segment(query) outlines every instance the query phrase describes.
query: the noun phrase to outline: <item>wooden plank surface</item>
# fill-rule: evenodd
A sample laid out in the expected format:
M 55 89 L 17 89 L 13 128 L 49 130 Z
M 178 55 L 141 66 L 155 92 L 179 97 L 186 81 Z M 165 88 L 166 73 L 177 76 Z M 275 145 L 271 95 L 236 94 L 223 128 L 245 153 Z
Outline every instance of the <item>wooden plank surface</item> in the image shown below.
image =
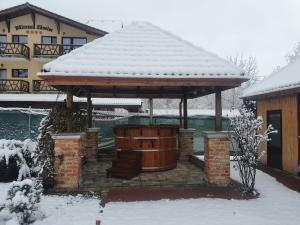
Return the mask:
M 274 110 L 282 110 L 282 152 L 283 166 L 283 170 L 296 174 L 298 169 L 298 151 L 299 153 L 298 146 L 298 99 L 297 94 L 292 94 L 294 95 L 282 96 L 282 97 L 266 99 L 257 101 L 257 115 L 263 117 L 264 122 L 263 129 L 265 130 L 267 127 L 267 111 Z M 267 163 L 267 144 L 265 143 L 261 145 L 260 151 L 265 151 L 264 156 L 261 161 L 265 164 Z

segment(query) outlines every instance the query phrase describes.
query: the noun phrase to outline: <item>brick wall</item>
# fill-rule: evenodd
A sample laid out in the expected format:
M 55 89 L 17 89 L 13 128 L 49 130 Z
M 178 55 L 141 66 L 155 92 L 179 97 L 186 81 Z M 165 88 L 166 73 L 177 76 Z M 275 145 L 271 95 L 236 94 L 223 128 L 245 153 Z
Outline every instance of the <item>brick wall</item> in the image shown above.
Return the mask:
M 184 159 L 183 160 L 187 159 L 194 154 L 194 137 L 195 129 L 180 129 L 179 134 L 179 147 L 178 145 L 180 155 L 180 159 Z
M 88 159 L 96 159 L 98 146 L 98 139 L 99 129 L 97 128 L 88 128 L 86 132 L 86 149 L 85 157 Z
M 55 142 L 55 160 L 54 164 L 55 174 L 55 188 L 78 189 L 81 177 L 81 173 L 82 161 L 85 143 L 84 144 L 85 137 L 85 133 L 69 133 L 67 134 L 62 134 L 54 135 L 53 138 Z
M 209 183 L 214 185 L 221 186 L 227 186 L 230 182 L 230 151 L 229 140 L 227 132 L 205 132 L 204 160 L 205 164 L 205 172 Z

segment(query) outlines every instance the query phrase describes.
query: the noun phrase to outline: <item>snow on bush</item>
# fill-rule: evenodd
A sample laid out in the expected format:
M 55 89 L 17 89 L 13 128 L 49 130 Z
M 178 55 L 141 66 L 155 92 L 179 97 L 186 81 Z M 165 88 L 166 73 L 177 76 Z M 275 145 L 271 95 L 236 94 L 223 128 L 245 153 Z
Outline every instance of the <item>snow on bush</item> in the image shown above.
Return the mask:
M 33 164 L 32 155 L 36 148 L 36 142 L 31 141 L 30 139 L 26 139 L 25 141 L 11 140 L 0 139 L 0 162 L 4 161 L 8 167 L 11 158 L 17 165 L 19 169 L 18 178 L 18 180 L 22 180 L 22 179 L 27 177 L 30 176 L 30 168 Z
M 54 142 L 51 136 L 54 132 L 53 133 L 51 123 L 50 121 L 49 114 L 41 120 L 39 130 L 40 133 L 37 139 L 37 145 L 35 153 L 34 151 L 35 166 L 34 170 L 35 172 L 43 183 L 43 185 L 46 189 L 53 186 L 53 180 L 54 170 L 53 166 L 54 160 Z
M 5 204 L 5 208 L 9 210 L 9 212 L 16 215 L 20 224 L 23 225 L 31 223 L 35 220 L 34 216 L 36 211 L 38 211 L 37 202 L 39 204 L 42 191 L 41 182 L 35 179 L 25 179 L 21 181 L 13 181 L 8 192 L 7 200 Z
M 36 165 L 35 155 L 37 144 L 34 142 L 28 139 L 24 141 L 8 140 L 0 139 L 0 161 L 5 161 L 6 165 L 9 166 L 9 163 L 13 162 L 17 164 L 19 170 L 18 175 L 18 181 L 14 181 L 11 185 L 8 191 L 7 201 L 0 207 L 0 211 L 6 209 L 11 213 L 16 215 L 18 220 L 21 225 L 30 223 L 34 221 L 34 212 L 37 211 L 37 204 L 40 200 L 41 194 L 43 189 L 42 184 L 40 180 L 35 178 L 31 178 L 32 173 Z
M 239 156 L 236 158 L 237 162 L 237 166 L 243 187 L 243 192 L 249 194 L 253 194 L 254 191 L 256 172 L 259 160 L 263 153 L 259 151 L 259 147 L 261 143 L 269 140 L 268 137 L 269 134 L 275 132 L 270 124 L 264 132 L 262 129 L 263 119 L 260 117 L 256 117 L 254 113 L 249 109 L 243 105 L 239 111 L 240 113 L 234 117 L 230 118 L 231 126 L 233 133 L 231 137 L 232 148 L 239 148 L 234 152 L 239 152 Z

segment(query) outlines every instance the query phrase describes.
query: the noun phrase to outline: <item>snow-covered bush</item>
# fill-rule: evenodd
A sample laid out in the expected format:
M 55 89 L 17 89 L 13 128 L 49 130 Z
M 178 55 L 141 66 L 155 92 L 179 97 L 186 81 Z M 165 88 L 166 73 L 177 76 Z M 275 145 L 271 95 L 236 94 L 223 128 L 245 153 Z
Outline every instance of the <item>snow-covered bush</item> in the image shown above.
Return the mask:
M 243 187 L 243 192 L 249 194 L 253 194 L 254 190 L 255 183 L 256 171 L 258 164 L 259 160 L 263 153 L 259 151 L 259 147 L 261 143 L 269 140 L 268 137 L 269 134 L 275 132 L 270 124 L 264 132 L 262 129 L 263 119 L 260 117 L 256 117 L 254 113 L 250 109 L 243 105 L 239 111 L 239 114 L 234 117 L 230 118 L 232 132 L 231 137 L 232 148 L 239 148 L 234 152 L 240 152 L 236 157 L 237 162 L 237 166 Z
M 35 152 L 36 146 L 36 142 L 34 142 L 29 139 L 28 139 L 24 141 L 13 140 L 9 140 L 1 139 L 0 142 L 0 162 L 3 166 L 4 163 L 7 168 L 10 166 L 15 167 L 18 169 L 18 180 L 21 180 L 26 177 L 30 176 L 30 167 L 32 167 L 34 163 L 32 157 L 34 150 Z M 14 175 L 12 174 L 12 178 L 14 178 Z
M 10 166 L 10 163 L 16 164 L 18 169 L 18 175 L 17 180 L 12 183 L 8 192 L 7 200 L 4 204 L 0 206 L 0 210 L 7 209 L 10 213 L 14 213 L 17 217 L 20 224 L 27 224 L 35 220 L 33 218 L 33 212 L 38 209 L 36 203 L 40 202 L 40 197 L 43 189 L 40 180 L 35 178 L 32 178 L 32 174 L 34 174 L 35 162 L 34 153 L 36 150 L 36 143 L 28 139 L 24 141 L 10 140 L 5 140 L 1 139 L 0 142 L 0 161 L 4 162 L 8 166 Z
M 13 181 L 8 192 L 7 201 L 5 204 L 5 208 L 7 208 L 11 214 L 12 213 L 16 214 L 18 220 L 21 225 L 29 224 L 35 220 L 34 214 L 38 209 L 37 205 L 40 201 L 42 190 L 41 184 L 38 180 L 34 179 L 25 179 L 21 181 Z
M 40 133 L 38 137 L 38 142 L 36 150 L 34 154 L 35 164 L 35 166 L 34 171 L 35 171 L 37 175 L 43 183 L 44 188 L 49 188 L 53 186 L 54 182 L 54 166 L 53 168 L 54 160 L 54 142 L 51 136 L 51 135 L 56 132 L 53 130 L 53 126 L 51 124 L 50 115 L 48 115 L 42 119 L 40 125 L 39 129 Z
M 35 152 L 35 157 L 37 164 L 35 170 L 38 174 L 39 178 L 43 181 L 43 186 L 45 190 L 54 186 L 54 142 L 51 136 L 54 134 L 67 131 L 67 126 L 66 122 L 69 115 L 67 110 L 64 104 L 57 104 L 54 108 L 50 110 L 48 115 L 44 118 L 42 120 L 40 124 L 37 148 Z M 72 111 L 72 127 L 73 131 L 81 131 L 85 129 L 86 121 L 86 117 L 83 113 L 79 108 L 74 108 Z

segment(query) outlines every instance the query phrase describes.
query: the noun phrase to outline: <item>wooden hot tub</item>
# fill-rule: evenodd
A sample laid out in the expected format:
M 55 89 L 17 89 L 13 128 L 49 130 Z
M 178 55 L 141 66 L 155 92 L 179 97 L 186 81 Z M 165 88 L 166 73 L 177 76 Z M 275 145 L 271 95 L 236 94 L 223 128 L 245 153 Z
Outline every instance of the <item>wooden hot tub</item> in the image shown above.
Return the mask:
M 115 143 L 117 151 L 127 150 L 136 151 L 142 151 L 142 171 L 161 171 L 171 169 L 176 167 L 177 163 L 177 139 L 178 127 L 170 125 L 151 125 L 147 126 L 143 125 L 119 125 L 114 128 L 115 136 Z

